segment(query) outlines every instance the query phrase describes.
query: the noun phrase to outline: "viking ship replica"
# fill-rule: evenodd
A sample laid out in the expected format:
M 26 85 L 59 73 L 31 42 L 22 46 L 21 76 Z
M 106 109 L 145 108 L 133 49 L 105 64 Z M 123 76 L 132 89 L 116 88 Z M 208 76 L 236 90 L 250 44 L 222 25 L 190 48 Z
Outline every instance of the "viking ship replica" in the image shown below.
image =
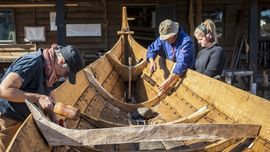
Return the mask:
M 52 93 L 56 101 L 79 108 L 81 112 L 78 120 L 66 120 L 66 128 L 52 122 L 34 105 L 26 101 L 28 106 L 32 113 L 19 129 L 8 147 L 8 151 L 128 151 L 163 151 L 167 150 L 188 151 L 270 151 L 270 102 L 254 95 L 236 88 L 220 81 L 188 69 L 183 78 L 179 81 L 167 93 L 159 93 L 158 87 L 169 75 L 173 67 L 173 63 L 160 57 L 155 58 L 159 65 L 156 72 L 150 73 L 146 58 L 146 49 L 136 42 L 133 38 L 127 20 L 126 8 L 123 6 L 122 29 L 117 33 L 120 35 L 119 39 L 110 51 L 100 58 L 86 67 L 77 74 L 77 82 L 75 86 L 66 81 Z

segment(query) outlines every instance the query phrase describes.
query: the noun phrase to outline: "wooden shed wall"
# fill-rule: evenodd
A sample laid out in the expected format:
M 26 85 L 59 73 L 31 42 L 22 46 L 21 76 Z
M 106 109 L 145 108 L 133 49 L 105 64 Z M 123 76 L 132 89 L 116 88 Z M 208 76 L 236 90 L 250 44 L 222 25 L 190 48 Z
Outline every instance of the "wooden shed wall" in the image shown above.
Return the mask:
M 102 27 L 102 36 L 98 37 L 66 37 L 66 43 L 75 45 L 82 52 L 89 62 L 91 62 L 98 58 L 97 53 L 98 51 L 107 50 L 107 46 L 106 33 L 107 35 L 106 26 L 106 19 L 105 21 L 106 14 L 105 1 L 97 1 L 93 0 L 87 1 L 74 1 L 66 0 L 65 3 L 70 4 L 79 4 L 82 6 L 74 6 L 66 7 L 66 24 L 92 24 L 100 23 Z M 24 28 L 26 26 L 45 26 L 46 40 L 45 42 L 36 42 L 38 48 L 48 48 L 52 44 L 57 42 L 57 31 L 50 31 L 50 12 L 56 12 L 56 7 L 27 7 L 23 8 L 13 7 L 15 8 L 10 7 L 14 12 L 15 19 L 16 37 L 16 42 L 19 44 L 25 44 L 24 37 L 25 37 Z M 33 3 L 25 1 L 24 2 L 18 1 L 7 1 L 0 4 L 9 4 L 13 5 L 18 4 L 33 4 Z M 45 1 L 35 2 L 34 4 L 55 4 L 55 1 Z
M 176 20 L 179 22 L 186 32 L 189 32 L 189 24 L 188 20 L 189 12 L 189 1 L 183 0 L 138 0 L 86 0 L 65 0 L 65 3 L 76 3 L 82 6 L 70 7 L 66 7 L 67 14 L 66 23 L 69 24 L 74 24 L 101 23 L 102 27 L 102 37 L 66 37 L 66 43 L 75 45 L 83 52 L 90 62 L 96 60 L 98 51 L 106 51 L 110 49 L 118 39 L 116 32 L 121 28 L 121 6 L 128 4 L 147 4 L 166 5 L 171 4 L 175 5 Z M 230 61 L 239 25 L 240 25 L 239 29 L 248 36 L 249 28 L 249 0 L 240 0 L 236 1 L 232 0 L 221 1 L 211 0 L 202 0 L 202 10 L 219 8 L 224 10 L 224 35 L 220 42 L 225 50 L 227 58 L 227 66 Z M 49 12 L 54 12 L 56 11 L 55 7 L 41 7 L 39 8 L 14 8 L 15 15 L 16 31 L 17 43 L 22 44 L 24 43 L 24 26 L 45 26 L 46 34 L 46 42 L 38 42 L 36 47 L 48 47 L 57 41 L 57 31 L 50 31 L 50 16 Z M 33 4 L 31 3 L 39 4 L 43 3 L 50 4 L 54 4 L 57 2 L 53 0 L 41 1 L 43 0 L 35 1 L 24 1 L 24 2 L 16 0 L 10 1 L 5 0 L 0 2 L 3 4 Z M 259 0 L 259 6 L 264 5 L 270 6 L 270 1 L 266 0 Z M 197 1 L 193 1 L 194 20 L 195 20 Z M 240 19 L 242 20 L 242 25 L 238 24 Z

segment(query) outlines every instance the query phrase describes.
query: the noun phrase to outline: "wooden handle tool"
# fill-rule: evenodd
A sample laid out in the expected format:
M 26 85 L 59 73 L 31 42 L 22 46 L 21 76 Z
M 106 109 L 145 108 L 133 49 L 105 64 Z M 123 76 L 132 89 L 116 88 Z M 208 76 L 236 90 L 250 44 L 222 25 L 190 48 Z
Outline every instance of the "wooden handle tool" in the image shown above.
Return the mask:
M 80 109 L 74 107 L 70 105 L 66 105 L 60 102 L 56 102 L 56 104 L 54 106 L 53 112 L 68 119 L 77 120 L 79 118 L 80 114 Z

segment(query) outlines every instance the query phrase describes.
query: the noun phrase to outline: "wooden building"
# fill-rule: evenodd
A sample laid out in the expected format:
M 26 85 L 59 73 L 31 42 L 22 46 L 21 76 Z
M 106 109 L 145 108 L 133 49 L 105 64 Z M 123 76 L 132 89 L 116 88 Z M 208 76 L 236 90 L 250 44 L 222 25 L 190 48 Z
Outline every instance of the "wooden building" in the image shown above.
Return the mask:
M 267 73 L 269 73 L 270 63 L 270 0 L 229 0 L 225 1 L 209 0 L 108 0 L 26 0 L 22 1 L 18 0 L 1 0 L 0 5 L 0 43 L 1 55 L 5 56 L 4 52 L 8 50 L 12 50 L 16 56 L 40 47 L 44 48 L 49 47 L 53 43 L 64 44 L 72 44 L 77 46 L 83 54 L 88 63 L 93 61 L 99 57 L 99 55 L 109 50 L 115 43 L 118 37 L 116 33 L 121 28 L 121 8 L 123 5 L 127 6 L 128 16 L 130 19 L 130 27 L 135 33 L 134 38 L 146 47 L 154 40 L 157 35 L 157 28 L 159 24 L 163 19 L 168 18 L 178 21 L 185 31 L 192 35 L 194 28 L 202 21 L 206 18 L 210 18 L 214 20 L 217 26 L 220 37 L 219 42 L 224 47 L 226 56 L 226 69 L 236 71 L 241 70 L 239 76 L 251 76 L 252 81 L 251 88 L 256 84 L 265 88 L 269 87 Z M 6 60 L 0 58 L 2 68 L 8 65 L 12 59 Z M 249 90 L 249 86 L 245 89 Z M 251 70 L 251 73 L 246 72 Z

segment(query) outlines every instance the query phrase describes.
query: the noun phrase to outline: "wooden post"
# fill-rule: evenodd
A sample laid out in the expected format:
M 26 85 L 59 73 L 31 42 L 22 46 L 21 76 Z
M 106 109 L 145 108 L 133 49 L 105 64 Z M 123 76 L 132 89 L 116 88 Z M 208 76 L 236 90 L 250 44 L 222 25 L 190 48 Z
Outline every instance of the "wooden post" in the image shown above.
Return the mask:
M 250 24 L 249 29 L 250 37 L 249 35 L 250 47 L 250 55 L 249 59 L 250 59 L 249 67 L 253 72 L 253 83 L 257 84 L 256 83 L 257 65 L 257 58 L 258 40 L 258 5 L 258 1 L 256 0 L 250 0 Z
M 194 23 L 193 8 L 193 0 L 190 0 L 189 5 L 189 20 L 190 34 L 192 37 L 194 41 L 193 33 L 194 31 Z
M 57 0 L 56 3 L 56 17 L 57 33 L 57 44 L 62 45 L 64 46 L 65 44 L 66 31 L 65 14 L 65 9 L 64 0 Z
M 129 26 L 128 21 L 126 8 L 127 7 L 123 6 L 122 11 L 122 26 L 121 24 L 122 28 L 121 26 L 121 31 L 117 31 L 118 36 L 119 35 L 123 35 L 134 34 L 134 33 L 132 30 L 131 32 Z
M 0 8 L 35 8 L 50 7 L 54 7 L 57 5 L 55 4 L 0 4 Z M 70 7 L 78 7 L 79 5 L 75 3 L 71 4 L 64 4 L 65 6 Z
M 129 68 L 129 72 L 128 85 L 128 99 L 131 100 L 131 86 L 132 72 L 132 57 L 130 57 L 128 58 Z
M 197 5 L 196 14 L 196 24 L 199 25 L 202 21 L 201 15 L 202 17 L 201 13 L 202 5 L 202 0 L 197 0 L 197 2 L 196 0 L 197 4 L 196 7 Z

